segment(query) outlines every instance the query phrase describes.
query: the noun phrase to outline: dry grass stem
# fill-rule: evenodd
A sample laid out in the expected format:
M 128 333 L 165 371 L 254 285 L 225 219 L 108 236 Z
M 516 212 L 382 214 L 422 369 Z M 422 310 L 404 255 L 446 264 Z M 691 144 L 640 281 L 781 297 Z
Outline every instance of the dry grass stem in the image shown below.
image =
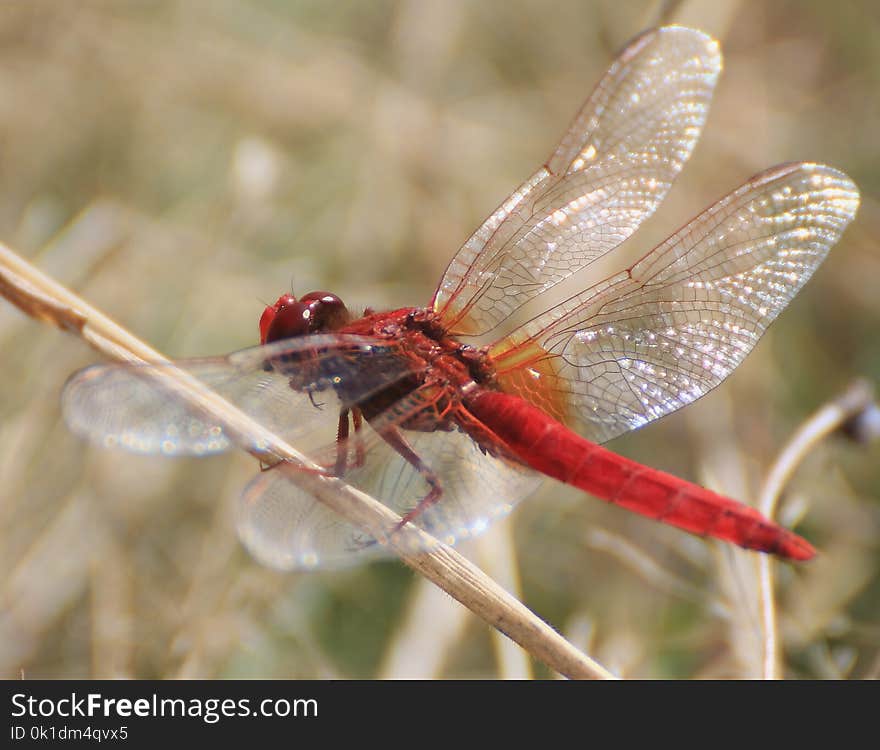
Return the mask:
M 821 408 L 798 429 L 775 461 L 762 487 L 759 497 L 758 509 L 768 518 L 772 518 L 784 487 L 812 449 L 827 437 L 870 408 L 873 403 L 873 390 L 869 383 L 858 379 L 842 394 Z M 778 679 L 780 675 L 780 664 L 776 615 L 773 591 L 772 558 L 763 554 L 759 561 L 760 606 L 763 648 L 762 671 L 764 679 Z
M 508 518 L 493 525 L 488 532 L 476 540 L 476 558 L 484 569 L 496 580 L 501 582 L 504 587 L 519 598 L 522 590 L 512 524 Z M 503 679 L 533 679 L 532 666 L 526 653 L 495 630 L 492 637 L 498 674 Z
M 574 647 L 520 602 L 465 558 L 412 525 L 390 535 L 387 531 L 399 522 L 399 517 L 378 501 L 335 478 L 295 470 L 299 467 L 318 470 L 317 466 L 290 446 L 186 373 L 171 366 L 163 370 L 163 386 L 214 418 L 243 444 L 262 446 L 251 453 L 260 460 L 282 460 L 289 463 L 288 478 L 390 548 L 407 564 L 552 669 L 569 678 L 613 678 L 610 672 Z M 0 246 L 0 294 L 29 315 L 78 335 L 108 358 L 124 361 L 166 362 L 165 358 L 103 314 L 5 247 Z

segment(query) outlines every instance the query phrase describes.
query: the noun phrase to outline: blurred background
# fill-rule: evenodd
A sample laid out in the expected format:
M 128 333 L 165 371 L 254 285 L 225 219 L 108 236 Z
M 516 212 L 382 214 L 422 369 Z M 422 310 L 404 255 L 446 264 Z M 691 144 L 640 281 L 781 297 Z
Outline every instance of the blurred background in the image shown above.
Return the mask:
M 0 4 L 0 239 L 171 357 L 218 354 L 255 344 L 262 305 L 288 290 L 334 290 L 353 308 L 427 304 L 446 264 L 467 236 L 546 156 L 619 47 L 646 27 L 671 22 L 697 26 L 721 39 L 726 66 L 701 143 L 661 210 L 636 237 L 641 252 L 751 175 L 775 163 L 799 159 L 827 162 L 851 174 L 863 193 L 861 213 L 818 274 L 729 381 L 695 405 L 610 445 L 625 454 L 752 503 L 772 462 L 796 427 L 857 377 L 880 378 L 880 139 L 880 16 L 873 1 L 657 2 L 498 0 L 319 1 L 3 0 Z M 237 542 L 233 517 L 234 499 L 258 466 L 244 453 L 201 460 L 162 460 L 101 451 L 76 440 L 59 418 L 59 392 L 69 373 L 98 359 L 82 341 L 34 322 L 0 299 L 0 674 L 4 677 L 283 677 L 314 678 L 551 676 L 468 612 L 395 561 L 334 573 L 283 574 L 259 566 Z M 750 677 L 761 673 L 755 557 L 644 520 L 549 482 L 484 539 L 462 550 L 561 632 L 612 670 L 633 677 Z M 789 484 L 780 518 L 817 544 L 821 555 L 807 566 L 777 565 L 781 632 L 787 676 L 824 678 L 880 676 L 880 449 L 838 438 L 817 447 Z

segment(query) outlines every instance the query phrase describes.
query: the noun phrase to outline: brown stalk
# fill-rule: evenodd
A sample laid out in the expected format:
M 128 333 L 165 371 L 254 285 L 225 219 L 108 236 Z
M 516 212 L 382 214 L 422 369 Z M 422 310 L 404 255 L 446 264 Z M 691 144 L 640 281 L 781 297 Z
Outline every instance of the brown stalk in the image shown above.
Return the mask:
M 783 489 L 810 451 L 831 434 L 844 427 L 873 406 L 873 389 L 865 380 L 857 380 L 848 387 L 846 391 L 819 409 L 798 429 L 776 459 L 761 489 L 757 508 L 768 518 L 772 518 Z M 761 555 L 759 562 L 759 581 L 761 624 L 763 640 L 762 671 L 764 679 L 778 679 L 780 672 L 780 663 L 777 633 L 777 622 L 773 590 L 772 558 L 768 555 Z

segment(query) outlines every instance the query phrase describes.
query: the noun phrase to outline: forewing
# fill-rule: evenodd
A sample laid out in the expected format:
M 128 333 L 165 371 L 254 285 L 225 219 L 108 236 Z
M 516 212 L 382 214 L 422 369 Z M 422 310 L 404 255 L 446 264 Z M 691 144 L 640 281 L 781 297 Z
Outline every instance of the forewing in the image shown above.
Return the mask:
M 335 434 L 339 412 L 414 372 L 410 360 L 401 356 L 395 344 L 363 337 L 338 335 L 316 335 L 250 348 L 222 357 L 178 361 L 166 364 L 105 364 L 93 366 L 74 374 L 66 383 L 62 396 L 63 415 L 69 427 L 79 435 L 106 446 L 118 446 L 137 453 L 175 455 L 208 455 L 226 450 L 238 443 L 247 449 L 262 447 L 229 429 L 217 417 L 190 403 L 174 385 L 180 372 L 190 375 L 253 418 L 269 431 L 291 443 L 306 437 L 310 446 L 321 445 L 323 439 L 312 433 L 323 423 L 326 434 Z
M 720 383 L 743 360 L 769 325 L 815 271 L 858 210 L 859 196 L 856 186 L 845 174 L 824 165 L 798 163 L 778 166 L 755 177 L 696 218 L 629 269 L 572 298 L 535 319 L 491 348 L 503 388 L 523 395 L 596 442 L 603 442 L 685 406 Z
M 590 96 L 548 162 L 505 201 L 470 238 L 452 260 L 436 292 L 433 305 L 450 331 L 457 334 L 480 334 L 491 330 L 531 299 L 586 266 L 624 241 L 658 206 L 693 149 L 706 118 L 712 91 L 722 66 L 718 43 L 700 31 L 679 27 L 667 27 L 645 33 L 625 48 Z

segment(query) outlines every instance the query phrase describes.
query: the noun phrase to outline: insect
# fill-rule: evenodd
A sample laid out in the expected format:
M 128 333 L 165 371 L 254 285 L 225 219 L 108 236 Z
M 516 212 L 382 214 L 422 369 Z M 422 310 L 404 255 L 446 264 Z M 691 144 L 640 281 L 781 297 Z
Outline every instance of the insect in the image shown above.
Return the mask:
M 223 357 L 176 363 L 337 476 L 386 503 L 403 517 L 449 543 L 475 535 L 529 494 L 545 475 L 632 511 L 695 533 L 798 561 L 814 553 L 809 543 L 739 502 L 610 452 L 598 445 L 685 406 L 715 387 L 732 372 L 823 260 L 858 210 L 859 192 L 849 177 L 828 166 L 804 162 L 779 165 L 748 180 L 633 264 L 562 301 L 544 302 L 551 288 L 583 270 L 625 241 L 658 206 L 697 142 L 721 68 L 719 44 L 699 30 L 664 26 L 632 40 L 612 64 L 551 155 L 470 237 L 449 264 L 428 306 L 354 315 L 331 293 L 286 294 L 264 310 L 260 323 L 261 345 Z M 72 430 L 101 443 L 144 453 L 203 455 L 228 449 L 239 439 L 163 387 L 161 367 L 109 364 L 90 367 L 72 376 L 63 393 L 63 412 Z M 280 568 L 332 567 L 383 554 L 385 549 L 288 479 L 286 463 L 261 472 L 242 493 L 240 536 L 258 559 Z

